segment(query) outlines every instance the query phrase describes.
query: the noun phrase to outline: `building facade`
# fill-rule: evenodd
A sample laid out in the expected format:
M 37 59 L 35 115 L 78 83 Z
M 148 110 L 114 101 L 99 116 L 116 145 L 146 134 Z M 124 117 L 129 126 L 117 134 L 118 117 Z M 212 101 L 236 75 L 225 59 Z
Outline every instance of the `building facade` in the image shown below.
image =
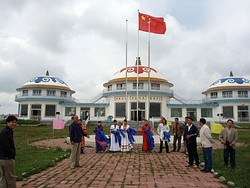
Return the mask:
M 250 80 L 240 77 L 234 77 L 232 74 L 228 77 L 219 79 L 208 87 L 208 89 L 201 93 L 206 97 L 198 102 L 191 102 L 181 98 L 176 95 L 171 88 L 174 85 L 168 81 L 165 76 L 155 69 L 142 66 L 138 57 L 135 65 L 125 68 L 118 71 L 103 85 L 105 89 L 101 94 L 99 94 L 89 102 L 85 103 L 77 102 L 73 97 L 74 91 L 62 80 L 53 76 L 49 76 L 48 71 L 45 75 L 39 76 L 29 81 L 17 90 L 16 100 L 19 104 L 18 109 L 19 118 L 26 119 L 51 120 L 57 116 L 61 119 L 70 120 L 72 115 L 76 114 L 81 118 L 85 120 L 100 120 L 105 121 L 111 118 L 122 120 L 125 118 L 131 121 L 140 121 L 144 119 L 153 119 L 158 120 L 163 116 L 172 122 L 176 116 L 183 122 L 186 116 L 191 116 L 194 120 L 198 120 L 203 117 L 211 121 L 225 121 L 230 118 L 237 122 L 249 122 L 250 94 Z

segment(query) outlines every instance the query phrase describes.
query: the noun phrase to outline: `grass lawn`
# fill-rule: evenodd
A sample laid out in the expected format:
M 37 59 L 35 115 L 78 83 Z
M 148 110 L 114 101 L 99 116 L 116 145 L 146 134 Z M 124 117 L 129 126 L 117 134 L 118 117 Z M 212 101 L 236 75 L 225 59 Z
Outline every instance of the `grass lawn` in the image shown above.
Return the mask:
M 30 145 L 32 141 L 49 138 L 53 136 L 52 126 L 27 127 L 17 126 L 14 130 L 14 137 L 16 149 L 16 155 L 15 166 L 16 174 L 19 180 L 24 179 L 22 178 L 41 171 L 51 166 L 55 165 L 55 162 L 63 159 L 69 156 L 69 151 L 63 151 L 59 148 L 55 150 L 51 149 L 37 148 Z M 66 128 L 63 130 L 56 130 L 54 133 L 54 137 L 66 137 L 68 134 L 68 129 Z M 0 127 L 1 130 L 4 127 Z
M 30 145 L 31 142 L 44 139 L 53 137 L 53 133 L 52 126 L 40 126 L 36 127 L 30 126 L 31 127 L 25 126 L 17 126 L 14 130 L 14 137 L 16 149 L 16 153 L 15 168 L 18 181 L 24 178 L 41 171 L 47 168 L 56 164 L 56 162 L 60 161 L 65 158 L 69 157 L 71 151 L 64 151 L 59 148 L 55 149 L 38 148 Z M 54 130 L 54 138 L 65 137 L 65 139 L 68 135 L 68 127 L 66 127 L 62 130 Z M 94 129 L 94 125 L 87 126 L 89 134 L 94 134 L 93 129 Z M 109 134 L 109 125 L 104 127 L 105 134 Z M 0 132 L 3 128 L 3 126 L 0 126 Z
M 250 180 L 249 182 L 250 174 L 250 167 L 249 163 L 250 155 L 250 128 L 246 129 L 238 129 L 239 138 L 239 142 L 244 143 L 244 146 L 240 146 L 236 147 L 236 169 L 226 168 L 222 166 L 223 162 L 223 150 L 214 150 L 213 153 L 213 167 L 219 174 L 225 176 L 228 181 L 232 181 L 239 187 L 250 187 Z M 218 139 L 218 135 L 217 134 L 214 138 Z

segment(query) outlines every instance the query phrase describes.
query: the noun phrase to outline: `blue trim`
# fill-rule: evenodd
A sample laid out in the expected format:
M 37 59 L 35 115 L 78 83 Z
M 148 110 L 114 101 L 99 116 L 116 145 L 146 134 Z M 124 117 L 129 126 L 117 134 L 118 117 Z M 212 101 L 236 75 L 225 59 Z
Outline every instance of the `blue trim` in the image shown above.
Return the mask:
M 69 101 L 63 101 L 59 103 L 61 104 L 59 105 L 67 105 L 82 106 L 88 106 L 86 107 L 91 106 L 99 106 L 97 107 L 102 106 L 109 106 L 109 103 L 80 103 Z
M 126 93 L 125 91 L 113 91 L 115 92 L 111 92 L 103 93 L 103 97 L 106 97 L 112 95 L 125 95 Z M 158 91 L 150 91 L 150 94 L 157 95 L 166 95 L 170 97 L 173 97 L 173 93 Z M 149 92 L 147 91 L 140 91 L 139 89 L 138 94 L 142 95 L 140 94 L 148 95 Z M 137 94 L 137 91 L 130 91 L 126 92 L 130 95 L 134 95 Z
M 23 101 L 68 101 L 63 98 L 38 98 L 40 97 L 34 98 L 35 97 L 31 98 L 16 98 L 15 100 L 16 102 Z
M 231 103 L 240 102 L 249 102 L 250 104 L 250 99 L 248 98 L 244 98 L 246 99 L 243 98 L 241 99 L 223 99 L 213 100 L 215 99 L 211 100 L 210 98 L 210 101 L 219 103 L 223 103 L 227 102 Z
M 215 107 L 219 106 L 219 104 L 211 103 L 202 103 L 198 104 L 167 104 L 168 107 L 190 107 L 188 106 L 197 107 Z

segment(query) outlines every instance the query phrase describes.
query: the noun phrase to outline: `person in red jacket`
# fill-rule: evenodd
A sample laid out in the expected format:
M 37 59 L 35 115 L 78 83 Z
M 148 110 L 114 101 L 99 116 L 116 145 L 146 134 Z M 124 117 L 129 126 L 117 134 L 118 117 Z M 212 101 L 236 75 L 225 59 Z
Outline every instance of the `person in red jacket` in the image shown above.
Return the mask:
M 143 139 L 143 143 L 142 150 L 145 151 L 150 151 L 150 147 L 148 139 L 148 134 L 144 131 L 147 130 L 151 130 L 151 126 L 150 126 L 148 121 L 146 120 L 145 119 L 143 126 L 142 125 Z

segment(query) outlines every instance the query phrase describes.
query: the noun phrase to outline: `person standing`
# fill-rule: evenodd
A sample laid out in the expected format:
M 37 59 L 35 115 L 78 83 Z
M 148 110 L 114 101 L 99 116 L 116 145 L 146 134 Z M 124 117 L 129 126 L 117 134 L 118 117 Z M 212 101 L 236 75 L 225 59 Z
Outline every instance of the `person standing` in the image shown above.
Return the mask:
M 201 125 L 200 134 L 200 139 L 202 147 L 204 160 L 205 166 L 203 167 L 205 168 L 200 171 L 207 172 L 211 172 L 212 168 L 212 147 L 213 139 L 211 135 L 211 132 L 209 128 L 206 124 L 206 119 L 202 118 L 201 118 L 199 122 L 200 127 Z
M 227 119 L 227 127 L 223 129 L 222 130 L 219 136 L 219 139 L 224 146 L 224 164 L 227 168 L 228 166 L 228 160 L 230 154 L 230 160 L 231 168 L 235 168 L 236 164 L 235 159 L 235 147 L 238 140 L 238 134 L 237 130 L 233 128 L 233 120 L 229 119 L 228 121 Z
M 187 149 L 186 146 L 186 142 L 184 136 L 187 125 L 187 118 L 189 117 L 185 117 L 185 121 L 182 123 L 183 133 L 183 153 L 186 153 Z
M 169 139 L 170 142 L 170 137 L 169 133 L 170 129 L 167 123 L 167 121 L 164 117 L 162 120 L 160 120 L 157 130 L 157 132 L 160 138 L 160 149 L 159 153 L 162 153 L 163 147 L 163 142 L 165 142 L 166 153 L 169 153 L 169 149 L 168 140 Z M 165 135 L 168 134 L 168 139 Z
M 81 154 L 82 154 L 86 153 L 84 152 L 85 148 L 85 138 L 86 137 L 82 136 L 81 143 Z M 82 131 L 86 134 L 87 134 L 87 130 L 86 126 L 83 122 L 82 119 L 79 119 L 79 124 L 81 125 Z
M 119 126 L 116 119 L 115 121 L 114 119 L 113 124 L 112 126 L 111 124 L 110 130 L 111 136 L 110 147 L 109 151 L 112 152 L 120 152 L 121 150 L 120 145 L 121 139 L 120 141 L 121 137 L 119 131 Z
M 108 145 L 109 141 L 105 134 L 104 133 L 104 127 L 102 126 L 102 122 L 100 121 L 98 121 L 97 126 L 96 125 L 94 130 L 95 134 L 96 148 L 96 153 L 100 152 L 101 151 L 106 151 L 106 149 Z
M 142 150 L 148 152 L 152 150 L 153 150 L 154 146 L 154 140 L 153 135 L 151 131 L 151 126 L 150 126 L 148 121 L 146 120 L 145 120 L 143 125 L 142 127 L 143 137 L 143 141 Z
M 128 136 L 128 132 L 130 128 L 130 127 L 127 123 L 127 122 L 126 118 L 123 122 L 123 124 L 120 129 L 121 135 L 121 152 L 127 152 L 131 150 L 133 148 L 132 143 L 130 143 Z
M 16 153 L 13 136 L 13 129 L 16 127 L 17 119 L 15 116 L 11 115 L 9 116 L 8 116 L 6 120 L 7 124 L 5 128 L 1 131 L 0 136 L 0 187 L 3 188 L 12 188 L 16 187 L 15 165 L 15 157 Z
M 178 140 L 178 146 L 177 150 L 179 153 L 181 146 L 181 139 L 183 132 L 183 128 L 181 123 L 180 123 L 178 118 L 175 118 L 175 122 L 176 123 L 172 124 L 172 130 L 174 135 L 173 148 L 174 153 L 176 150 L 176 143 Z
M 184 140 L 185 138 L 188 154 L 188 165 L 186 167 L 194 166 L 193 165 L 195 159 L 195 166 L 193 167 L 198 167 L 199 165 L 199 159 L 197 151 L 197 143 L 196 139 L 198 134 L 198 130 L 196 126 L 193 123 L 193 119 L 191 117 L 187 117 L 187 126 L 184 135 Z
M 73 122 L 70 126 L 70 139 L 72 146 L 70 160 L 70 166 L 71 168 L 80 167 L 79 161 L 80 161 L 81 146 L 82 136 L 85 136 L 89 138 L 89 136 L 84 132 L 83 131 L 81 125 L 79 124 L 78 117 L 79 116 L 75 115 L 73 117 Z

